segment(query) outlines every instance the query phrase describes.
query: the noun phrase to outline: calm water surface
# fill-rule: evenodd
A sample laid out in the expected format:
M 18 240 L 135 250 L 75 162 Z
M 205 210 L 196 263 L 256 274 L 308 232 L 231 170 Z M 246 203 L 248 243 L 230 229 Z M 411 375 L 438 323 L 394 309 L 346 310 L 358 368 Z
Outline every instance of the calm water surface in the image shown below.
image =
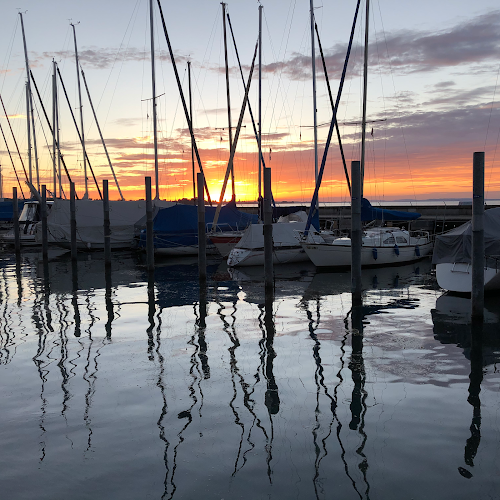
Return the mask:
M 481 343 L 471 341 L 468 299 L 443 295 L 436 284 L 428 261 L 405 267 L 364 271 L 364 305 L 351 311 L 350 273 L 315 273 L 313 265 L 277 268 L 275 301 L 264 300 L 261 269 L 228 270 L 222 262 L 210 262 L 208 292 L 200 294 L 195 261 L 164 262 L 156 269 L 154 282 L 131 254 L 114 254 L 111 273 L 105 273 L 102 255 L 82 256 L 75 270 L 67 258 L 53 258 L 45 268 L 37 255 L 25 253 L 20 267 L 6 255 L 0 263 L 0 498 L 5 499 L 345 499 L 500 499 L 500 326 L 500 297 L 488 298 Z

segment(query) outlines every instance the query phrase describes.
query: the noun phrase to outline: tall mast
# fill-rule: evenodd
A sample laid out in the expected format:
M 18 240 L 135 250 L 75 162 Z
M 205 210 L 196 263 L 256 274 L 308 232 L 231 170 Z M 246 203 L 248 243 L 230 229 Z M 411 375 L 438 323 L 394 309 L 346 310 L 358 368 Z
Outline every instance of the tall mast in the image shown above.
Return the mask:
M 194 127 L 193 122 L 192 100 L 191 77 L 191 61 L 188 61 L 188 79 L 189 101 L 189 113 L 192 127 Z M 191 145 L 192 167 L 192 175 L 193 197 L 193 204 L 196 205 L 196 190 L 195 173 L 194 150 L 193 144 L 193 140 L 191 137 Z
M 52 87 L 52 117 L 53 143 L 52 147 L 53 173 L 53 197 L 56 197 L 57 182 L 56 159 L 56 131 L 57 127 L 56 108 L 56 72 L 55 61 L 53 58 L 53 64 Z
M 3 180 L 2 175 L 1 162 L 0 164 L 0 199 L 3 199 Z
M 32 167 L 31 144 L 31 126 L 33 130 L 33 137 L 35 161 L 37 180 L 37 188 L 39 191 L 39 181 L 38 162 L 36 144 L 36 140 L 34 122 L 34 114 L 30 80 L 29 62 L 25 34 L 22 12 L 19 13 L 21 22 L 25 60 L 27 79 L 26 89 L 27 95 L 27 113 L 28 145 L 29 182 L 32 184 Z M 31 124 L 29 123 L 31 118 Z
M 61 165 L 60 139 L 59 113 L 59 103 L 58 96 L 57 77 L 54 88 L 55 92 L 55 100 L 56 122 L 56 132 L 55 130 L 57 145 L 58 145 L 57 152 L 57 163 L 59 186 L 59 198 L 62 199 L 62 188 Z M 54 68 L 57 72 L 57 64 L 58 63 L 54 62 Z
M 232 132 L 231 109 L 230 97 L 229 76 L 228 58 L 227 43 L 226 20 L 226 4 L 221 1 L 222 9 L 223 30 L 224 42 L 225 63 L 226 85 L 228 117 L 229 143 L 229 148 L 231 152 L 233 140 L 232 139 Z M 235 190 L 234 171 L 234 167 L 232 164 L 231 169 L 232 195 L 233 202 L 235 199 Z
M 79 63 L 77 47 L 76 34 L 75 25 L 71 23 L 73 29 L 74 39 L 75 54 L 77 77 L 78 89 L 79 103 L 80 113 L 81 135 L 81 141 L 83 152 L 84 171 L 85 191 L 83 199 L 88 199 L 88 189 L 87 170 L 87 166 L 85 144 L 84 130 L 83 115 L 83 109 L 81 95 L 80 75 L 79 68 Z
M 30 95 L 29 84 L 30 83 L 26 82 L 26 99 L 27 121 L 27 139 L 28 161 L 28 179 L 31 186 L 33 181 L 32 176 L 32 166 L 31 143 L 31 138 L 30 105 Z
M 259 4 L 259 60 L 258 83 L 259 81 L 258 90 L 258 147 L 259 151 L 258 186 L 258 193 L 259 201 L 262 197 L 262 129 L 261 125 L 262 119 L 262 107 L 261 103 L 262 99 L 262 81 L 261 83 L 262 75 L 262 12 L 263 6 Z
M 318 179 L 318 159 L 317 136 L 317 114 L 316 91 L 316 79 L 315 56 L 315 48 L 314 25 L 314 4 L 313 0 L 310 0 L 310 13 L 311 35 L 312 71 L 313 93 L 313 108 L 314 142 L 314 157 L 315 179 L 316 183 Z
M 365 150 L 366 128 L 366 117 L 367 95 L 368 66 L 368 58 L 369 24 L 369 0 L 366 0 L 365 38 L 364 57 L 363 82 L 363 98 L 362 131 L 361 154 L 361 196 L 363 196 L 365 164 Z
M 152 87 L 153 119 L 154 147 L 155 169 L 155 184 L 156 190 L 155 199 L 159 199 L 159 185 L 158 162 L 157 126 L 156 94 L 155 69 L 154 43 L 153 6 L 153 0 L 150 0 L 150 26 L 151 48 L 151 57 L 152 79 Z

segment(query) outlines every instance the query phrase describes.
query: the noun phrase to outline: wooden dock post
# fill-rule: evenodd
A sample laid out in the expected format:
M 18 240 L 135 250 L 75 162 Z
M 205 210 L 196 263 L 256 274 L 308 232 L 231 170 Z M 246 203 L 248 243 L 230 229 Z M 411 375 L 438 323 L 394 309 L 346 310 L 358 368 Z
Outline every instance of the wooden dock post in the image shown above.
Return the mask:
M 471 296 L 472 308 L 471 313 L 473 319 L 482 320 L 484 313 L 484 276 L 485 256 L 484 233 L 484 172 L 485 152 L 475 152 L 473 156 L 473 190 L 472 213 L 472 291 Z
M 207 264 L 206 260 L 206 238 L 205 215 L 205 204 L 204 195 L 205 191 L 204 186 L 204 175 L 200 171 L 197 175 L 198 203 L 198 207 L 197 211 L 198 215 L 198 261 L 200 286 L 207 280 L 207 273 L 206 268 Z
M 42 238 L 42 254 L 44 262 L 48 259 L 48 241 L 47 218 L 47 204 L 46 199 L 47 195 L 46 190 L 46 185 L 42 185 L 41 208 L 41 216 Z
M 272 211 L 271 200 L 272 196 L 271 185 L 271 169 L 267 167 L 264 167 L 264 204 L 263 208 L 264 222 L 263 228 L 264 242 L 264 264 L 265 286 L 265 290 L 272 290 L 274 285 L 273 266 L 273 239 L 272 216 Z
M 111 265 L 111 241 L 110 218 L 109 191 L 108 180 L 103 180 L 103 212 L 104 222 L 103 226 L 104 232 L 104 254 L 105 266 L 108 267 Z
M 76 240 L 77 236 L 76 213 L 76 197 L 75 186 L 74 182 L 70 182 L 70 218 L 71 240 L 71 257 L 72 261 L 77 261 L 77 244 Z
M 14 231 L 15 249 L 16 257 L 16 261 L 18 261 L 20 257 L 20 251 L 21 247 L 20 240 L 20 235 L 19 214 L 19 210 L 17 194 L 17 187 L 13 187 L 13 213 Z
M 146 242 L 147 264 L 147 268 L 149 272 L 153 271 L 155 266 L 154 255 L 154 246 L 153 223 L 153 208 L 152 204 L 151 181 L 151 177 L 147 176 L 149 177 L 145 177 L 146 201 Z
M 351 180 L 352 184 L 351 205 L 351 285 L 353 306 L 357 306 L 361 304 L 362 296 L 361 271 L 362 228 L 361 219 L 361 174 L 360 161 L 351 161 Z

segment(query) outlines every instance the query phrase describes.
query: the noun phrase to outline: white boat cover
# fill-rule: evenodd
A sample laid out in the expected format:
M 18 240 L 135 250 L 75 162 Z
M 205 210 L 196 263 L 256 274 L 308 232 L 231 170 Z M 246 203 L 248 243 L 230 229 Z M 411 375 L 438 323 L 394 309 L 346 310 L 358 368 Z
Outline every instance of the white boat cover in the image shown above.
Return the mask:
M 125 248 L 131 246 L 134 238 L 134 224 L 145 215 L 146 201 L 110 201 L 110 212 L 111 244 L 113 248 L 121 247 Z M 103 202 L 99 200 L 76 200 L 77 241 L 91 247 L 103 245 L 104 236 L 103 221 Z M 70 200 L 55 200 L 47 220 L 49 242 L 58 243 L 70 242 L 71 238 L 70 213 Z M 155 199 L 152 204 L 157 207 L 165 208 L 173 205 L 173 203 Z M 37 240 L 41 238 L 41 231 L 37 231 Z
M 433 256 L 432 264 L 449 263 L 471 263 L 472 245 L 472 223 L 468 222 L 446 233 L 436 237 Z M 484 233 L 485 253 L 486 257 L 500 256 L 500 208 L 485 210 L 484 217 Z
M 300 246 L 299 240 L 300 234 L 298 233 L 305 230 L 306 222 L 284 222 L 282 223 L 276 223 L 272 224 L 273 234 L 273 244 L 274 248 L 283 247 Z M 234 248 L 240 248 L 252 250 L 264 248 L 263 224 L 251 224 L 245 231 L 243 236 Z

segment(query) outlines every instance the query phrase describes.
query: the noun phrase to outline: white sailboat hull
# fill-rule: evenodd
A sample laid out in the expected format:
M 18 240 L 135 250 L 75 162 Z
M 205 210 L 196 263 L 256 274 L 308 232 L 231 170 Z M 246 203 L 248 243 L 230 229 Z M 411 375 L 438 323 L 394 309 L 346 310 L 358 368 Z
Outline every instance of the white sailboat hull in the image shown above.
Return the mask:
M 419 245 L 403 246 L 398 247 L 399 255 L 396 252 L 394 247 L 380 247 L 376 248 L 376 259 L 373 247 L 366 246 L 362 247 L 361 256 L 361 266 L 379 266 L 394 265 L 416 261 L 429 255 L 432 250 L 432 242 Z M 302 246 L 310 259 L 318 267 L 347 267 L 351 265 L 351 245 L 334 245 L 326 243 L 318 244 L 313 244 L 305 242 Z
M 471 293 L 472 289 L 472 268 L 471 264 L 465 263 L 440 263 L 436 265 L 436 275 L 437 281 L 440 287 L 451 292 L 462 293 Z M 500 290 L 500 268 L 485 267 L 484 272 L 484 287 L 486 291 Z

